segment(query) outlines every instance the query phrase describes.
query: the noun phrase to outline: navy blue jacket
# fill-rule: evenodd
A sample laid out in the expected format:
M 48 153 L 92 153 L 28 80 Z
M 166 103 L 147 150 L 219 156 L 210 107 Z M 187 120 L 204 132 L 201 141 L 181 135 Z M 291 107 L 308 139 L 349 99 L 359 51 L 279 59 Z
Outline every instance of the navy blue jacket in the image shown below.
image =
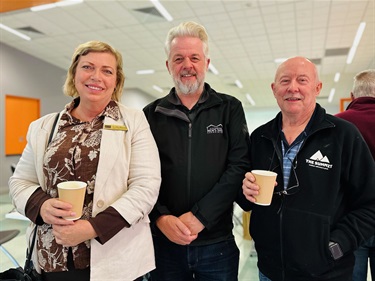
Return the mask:
M 157 100 L 145 107 L 144 111 L 159 149 L 161 164 L 162 181 L 158 200 L 150 216 L 152 223 L 161 215 L 170 214 L 177 216 L 190 211 L 204 224 L 205 228 L 190 245 L 204 245 L 224 240 L 233 237 L 232 230 L 233 226 L 232 221 L 233 203 L 238 192 L 241 188 L 244 175 L 249 167 L 249 135 L 243 109 L 239 100 L 231 96 L 215 92 L 206 82 L 201 98 L 191 111 L 181 104 L 173 88 L 167 96 Z M 154 225 L 152 234 L 164 236 Z

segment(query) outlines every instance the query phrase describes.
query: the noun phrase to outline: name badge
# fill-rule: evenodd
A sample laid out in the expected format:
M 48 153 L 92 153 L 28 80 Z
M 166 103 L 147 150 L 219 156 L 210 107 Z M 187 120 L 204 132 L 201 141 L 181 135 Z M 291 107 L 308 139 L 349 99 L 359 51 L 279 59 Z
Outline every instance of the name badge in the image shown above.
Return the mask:
M 122 125 L 113 125 L 105 124 L 104 127 L 104 129 L 109 130 L 127 131 L 128 131 L 128 128 L 126 126 Z

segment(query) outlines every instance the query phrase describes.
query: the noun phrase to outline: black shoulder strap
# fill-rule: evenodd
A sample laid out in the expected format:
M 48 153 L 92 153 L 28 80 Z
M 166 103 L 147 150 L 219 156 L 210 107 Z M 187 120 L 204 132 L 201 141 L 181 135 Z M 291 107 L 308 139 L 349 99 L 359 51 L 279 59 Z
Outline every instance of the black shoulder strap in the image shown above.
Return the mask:
M 33 230 L 33 236 L 32 241 L 30 246 L 27 250 L 27 255 L 24 267 L 24 271 L 29 274 L 32 269 L 31 259 L 33 250 L 35 244 L 37 231 L 37 226 L 36 224 Z
M 55 118 L 52 128 L 51 132 L 50 133 L 49 139 L 48 140 L 48 144 L 51 142 L 55 128 L 58 121 L 59 117 L 60 114 L 58 113 Z

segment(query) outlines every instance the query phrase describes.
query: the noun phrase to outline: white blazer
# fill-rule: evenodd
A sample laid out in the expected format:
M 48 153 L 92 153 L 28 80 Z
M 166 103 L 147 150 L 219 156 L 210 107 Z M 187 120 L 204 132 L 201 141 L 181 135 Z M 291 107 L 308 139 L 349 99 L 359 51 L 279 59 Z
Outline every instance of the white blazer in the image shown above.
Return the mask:
M 104 125 L 126 125 L 128 131 L 103 129 L 100 147 L 100 156 L 97 171 L 93 203 L 93 217 L 110 206 L 116 209 L 132 227 L 123 229 L 103 245 L 95 239 L 91 240 L 91 280 L 133 280 L 155 268 L 154 252 L 148 216 L 157 199 L 161 181 L 159 156 L 157 147 L 144 114 L 141 110 L 132 109 L 118 103 L 122 117 L 117 121 L 105 116 Z M 21 214 L 25 215 L 25 207 L 29 198 L 39 186 L 46 191 L 45 180 L 43 172 L 43 158 L 48 139 L 56 113 L 45 116 L 31 123 L 27 135 L 27 144 L 12 176 L 9 181 L 10 193 L 14 206 Z M 34 251 L 33 259 L 36 266 L 38 265 Z M 28 242 L 32 225 L 27 232 Z

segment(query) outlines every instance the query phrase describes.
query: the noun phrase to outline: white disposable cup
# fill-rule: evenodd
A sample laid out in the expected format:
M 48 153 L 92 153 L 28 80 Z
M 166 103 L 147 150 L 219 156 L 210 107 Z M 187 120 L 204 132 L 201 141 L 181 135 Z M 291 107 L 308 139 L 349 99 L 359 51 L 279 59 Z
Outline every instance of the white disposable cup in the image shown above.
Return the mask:
M 276 182 L 277 173 L 271 171 L 265 170 L 252 170 L 251 172 L 254 176 L 256 180 L 255 179 L 255 183 L 259 186 L 259 194 L 253 196 L 257 199 L 256 200 L 255 204 L 266 206 L 270 205 L 271 203 L 274 190 L 275 180 Z
M 81 218 L 82 214 L 83 206 L 86 190 L 87 183 L 80 181 L 65 181 L 67 182 L 62 182 L 57 185 L 58 189 L 59 200 L 70 203 L 74 207 L 72 207 L 71 211 L 76 213 L 76 216 L 74 216 L 62 217 L 67 220 L 76 220 L 80 218 Z

